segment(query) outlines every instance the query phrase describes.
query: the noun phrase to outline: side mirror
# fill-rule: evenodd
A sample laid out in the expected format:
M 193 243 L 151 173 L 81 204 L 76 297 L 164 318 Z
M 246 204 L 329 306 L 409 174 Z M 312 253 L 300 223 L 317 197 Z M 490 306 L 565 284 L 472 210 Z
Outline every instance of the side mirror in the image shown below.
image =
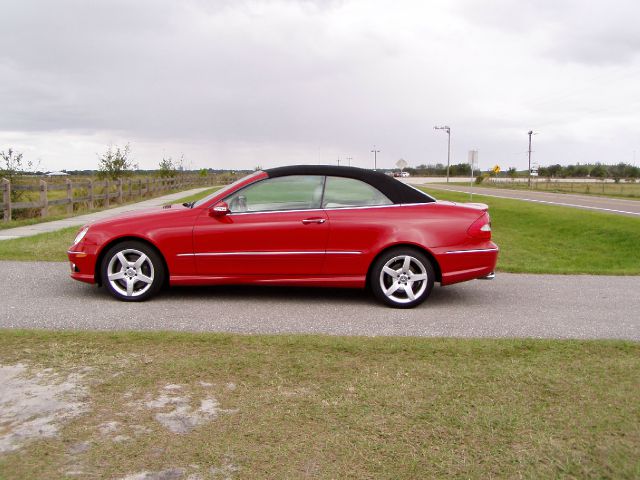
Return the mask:
M 222 201 L 218 202 L 214 206 L 209 209 L 209 215 L 212 217 L 221 217 L 226 215 L 230 212 L 229 207 L 226 202 Z

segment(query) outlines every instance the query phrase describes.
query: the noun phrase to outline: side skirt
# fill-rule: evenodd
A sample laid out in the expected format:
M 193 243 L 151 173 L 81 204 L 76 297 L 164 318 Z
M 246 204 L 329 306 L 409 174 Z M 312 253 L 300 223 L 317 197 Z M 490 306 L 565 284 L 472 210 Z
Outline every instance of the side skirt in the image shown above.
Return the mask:
M 349 288 L 364 288 L 366 284 L 366 276 L 341 276 L 337 277 L 331 276 L 259 276 L 245 275 L 223 276 L 201 276 L 171 275 L 170 280 L 170 286 L 185 285 L 260 285 L 307 286 Z

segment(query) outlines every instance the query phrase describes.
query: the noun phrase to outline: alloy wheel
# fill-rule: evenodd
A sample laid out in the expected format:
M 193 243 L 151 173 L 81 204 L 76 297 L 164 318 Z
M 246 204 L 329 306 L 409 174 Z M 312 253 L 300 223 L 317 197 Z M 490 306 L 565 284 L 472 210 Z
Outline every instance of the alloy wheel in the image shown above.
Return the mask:
M 420 260 L 413 256 L 409 255 L 398 255 L 388 260 L 383 266 L 380 272 L 379 280 L 382 291 L 385 296 L 394 303 L 405 304 L 413 302 L 420 298 L 426 291 L 428 283 L 428 274 L 424 264 Z
M 135 249 L 130 248 L 119 251 L 111 257 L 107 267 L 107 278 L 112 288 L 121 295 L 127 297 L 137 297 L 143 295 L 151 288 L 154 281 L 155 273 L 153 264 L 150 258 L 144 253 Z

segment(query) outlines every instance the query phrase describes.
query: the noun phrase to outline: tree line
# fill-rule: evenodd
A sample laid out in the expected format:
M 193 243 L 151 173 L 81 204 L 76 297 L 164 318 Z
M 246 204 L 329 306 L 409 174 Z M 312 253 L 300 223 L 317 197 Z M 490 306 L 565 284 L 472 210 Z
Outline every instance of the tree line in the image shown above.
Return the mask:
M 538 168 L 538 176 L 549 178 L 578 178 L 613 179 L 617 181 L 624 179 L 634 181 L 640 178 L 640 167 L 621 162 L 617 164 L 609 165 L 600 163 L 588 164 L 574 164 L 565 166 L 558 164 L 551 165 Z M 443 163 L 432 165 L 421 164 L 416 167 L 408 167 L 404 169 L 413 176 L 446 176 L 447 168 Z M 451 165 L 449 169 L 450 176 L 470 176 L 471 172 L 470 165 L 466 163 Z M 501 171 L 497 176 L 515 178 L 529 175 L 526 169 L 518 171 L 514 166 Z M 474 172 L 474 174 L 486 174 L 495 175 L 491 169 Z

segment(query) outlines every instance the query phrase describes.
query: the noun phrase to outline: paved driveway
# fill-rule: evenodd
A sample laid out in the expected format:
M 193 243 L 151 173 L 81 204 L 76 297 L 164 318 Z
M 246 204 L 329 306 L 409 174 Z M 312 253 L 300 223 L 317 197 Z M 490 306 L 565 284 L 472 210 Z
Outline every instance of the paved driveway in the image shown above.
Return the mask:
M 378 305 L 368 293 L 355 290 L 236 287 L 174 288 L 145 303 L 121 303 L 108 296 L 104 290 L 70 280 L 67 263 L 27 262 L 0 262 L 3 296 L 0 302 L 0 327 L 20 328 L 124 330 L 161 330 L 260 333 L 317 333 L 343 335 L 376 335 L 471 337 L 605 338 L 640 340 L 640 277 L 575 276 L 500 274 L 492 281 L 474 281 L 447 287 L 436 287 L 428 302 L 413 310 L 397 310 Z

